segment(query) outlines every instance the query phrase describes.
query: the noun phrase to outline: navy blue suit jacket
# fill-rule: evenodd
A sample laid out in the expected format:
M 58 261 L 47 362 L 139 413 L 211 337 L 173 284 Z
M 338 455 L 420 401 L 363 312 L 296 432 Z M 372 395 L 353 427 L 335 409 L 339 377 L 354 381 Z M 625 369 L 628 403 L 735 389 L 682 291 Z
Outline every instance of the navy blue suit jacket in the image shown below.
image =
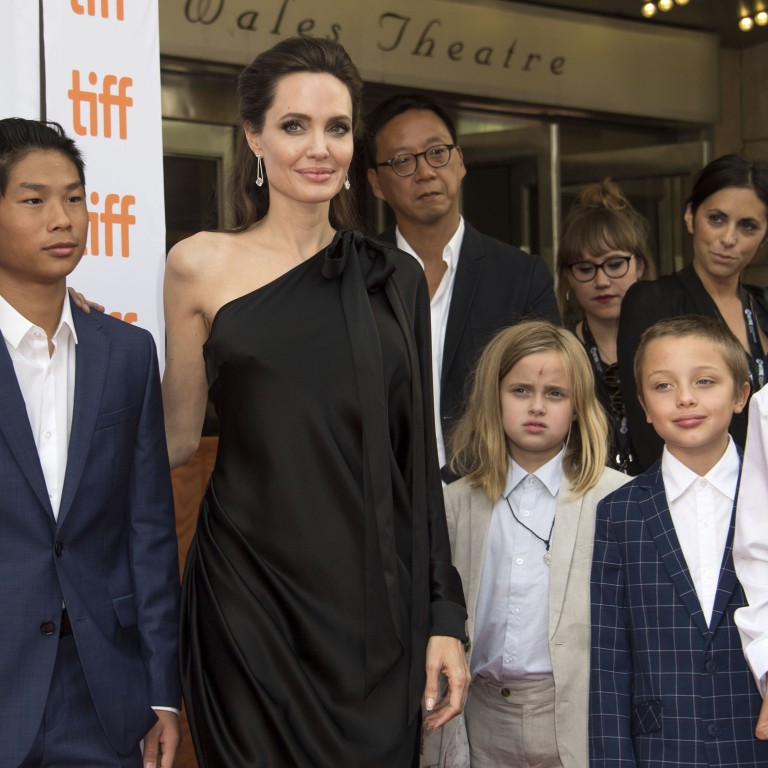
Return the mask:
M 156 719 L 151 706 L 180 706 L 177 660 L 178 567 L 173 507 L 155 347 L 150 333 L 96 312 L 88 315 L 72 307 L 77 336 L 74 404 L 66 470 L 58 519 L 54 518 L 26 409 L 6 345 L 0 341 L 0 631 L 0 765 L 16 765 L 25 757 L 40 726 L 56 658 L 62 602 L 66 605 L 81 663 L 98 716 L 114 749 L 121 754 L 134 748 Z
M 711 622 L 707 625 L 674 528 L 665 493 L 659 463 L 606 497 L 598 504 L 591 585 L 592 617 L 590 708 L 590 754 L 592 767 L 647 766 L 741 766 L 768 765 L 768 744 L 754 738 L 754 729 L 762 701 L 743 655 L 733 613 L 747 602 L 735 574 L 732 560 L 733 516 L 727 540 Z
M 443 433 L 446 438 L 464 410 L 467 380 L 484 346 L 497 331 L 526 319 L 546 319 L 560 325 L 560 316 L 553 288 L 553 279 L 543 259 L 480 233 L 465 220 L 465 231 L 460 252 L 447 323 L 442 364 L 440 414 Z M 380 234 L 379 239 L 396 245 L 395 227 L 391 227 Z

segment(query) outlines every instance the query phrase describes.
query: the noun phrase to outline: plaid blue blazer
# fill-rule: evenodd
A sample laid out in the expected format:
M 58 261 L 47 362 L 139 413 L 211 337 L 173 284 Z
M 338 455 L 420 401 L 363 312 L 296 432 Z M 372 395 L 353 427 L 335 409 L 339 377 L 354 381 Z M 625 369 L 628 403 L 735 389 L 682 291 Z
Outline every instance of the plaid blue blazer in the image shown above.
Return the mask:
M 754 729 L 762 701 L 744 657 L 733 612 L 745 604 L 745 596 L 735 574 L 732 561 L 733 515 L 723 558 L 711 624 L 707 626 L 669 512 L 659 461 L 644 473 L 606 497 L 598 504 L 591 584 L 590 760 L 593 768 L 628 766 L 740 766 L 768 766 L 768 744 L 754 738 Z

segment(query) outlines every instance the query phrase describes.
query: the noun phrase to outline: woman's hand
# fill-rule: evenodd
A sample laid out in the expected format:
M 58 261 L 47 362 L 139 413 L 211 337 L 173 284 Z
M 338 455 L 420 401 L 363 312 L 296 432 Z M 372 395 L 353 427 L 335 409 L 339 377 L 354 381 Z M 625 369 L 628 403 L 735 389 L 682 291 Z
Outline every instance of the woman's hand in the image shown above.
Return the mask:
M 77 307 L 86 313 L 90 313 L 91 309 L 104 313 L 105 309 L 104 306 L 94 301 L 87 300 L 84 295 L 78 292 L 73 288 L 69 286 L 68 290 L 71 298 Z

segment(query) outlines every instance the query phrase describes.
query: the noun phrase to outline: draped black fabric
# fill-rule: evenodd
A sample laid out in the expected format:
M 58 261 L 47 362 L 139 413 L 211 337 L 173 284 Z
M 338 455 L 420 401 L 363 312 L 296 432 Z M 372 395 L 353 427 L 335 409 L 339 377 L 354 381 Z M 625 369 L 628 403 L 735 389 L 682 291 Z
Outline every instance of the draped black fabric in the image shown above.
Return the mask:
M 463 616 L 460 584 L 450 564 L 430 422 L 424 416 L 431 412 L 420 340 L 429 323 L 419 267 L 354 232 L 343 232 L 323 251 L 267 285 L 220 308 L 205 347 L 208 379 L 221 424 L 218 457 L 200 516 L 184 579 L 181 638 L 182 678 L 198 758 L 202 768 L 249 766 L 364 766 L 388 768 L 412 765 L 431 601 L 444 604 L 437 610 Z

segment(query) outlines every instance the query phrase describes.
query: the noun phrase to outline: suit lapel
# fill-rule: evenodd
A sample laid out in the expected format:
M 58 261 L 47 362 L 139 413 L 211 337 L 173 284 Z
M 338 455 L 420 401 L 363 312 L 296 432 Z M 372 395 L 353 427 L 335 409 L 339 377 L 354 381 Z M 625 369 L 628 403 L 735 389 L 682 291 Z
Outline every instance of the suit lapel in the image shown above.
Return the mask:
M 695 588 L 682 552 L 669 509 L 663 484 L 660 461 L 653 482 L 647 489 L 649 494 L 640 502 L 640 508 L 668 574 L 681 600 L 689 612 L 694 623 L 704 635 L 709 633 Z
M 469 316 L 473 299 L 479 278 L 482 272 L 484 255 L 481 239 L 477 231 L 465 221 L 465 228 L 449 310 L 445 335 L 442 366 L 441 384 L 445 382 L 457 350 L 461 336 Z
M 58 519 L 60 526 L 66 516 L 80 482 L 92 441 L 92 436 L 101 401 L 106 378 L 109 356 L 109 343 L 107 338 L 101 331 L 101 322 L 97 315 L 87 315 L 73 306 L 72 312 L 77 335 L 74 403 L 66 471 Z
M 716 631 L 731 600 L 734 591 L 738 584 L 732 557 L 732 550 L 735 527 L 735 503 L 732 511 L 728 533 L 721 566 L 710 626 L 712 633 Z
M 13 364 L 4 341 L 0 338 L 0 430 L 20 468 L 41 503 L 53 520 L 53 514 L 37 449 L 26 409 L 26 405 L 17 380 Z
M 577 499 L 568 498 L 570 489 L 562 486 L 558 495 L 553 534 L 553 556 L 551 564 L 549 592 L 549 618 L 550 638 L 556 631 L 559 619 L 562 614 L 567 583 L 576 542 L 579 524 L 585 496 Z M 563 478 L 563 485 L 567 481 Z
M 493 510 L 493 503 L 481 489 L 475 489 L 470 496 L 469 525 L 468 529 L 470 545 L 469 555 L 470 559 L 469 583 L 467 590 L 468 628 L 470 639 L 473 635 L 474 620 L 483 568 L 488 534 Z

